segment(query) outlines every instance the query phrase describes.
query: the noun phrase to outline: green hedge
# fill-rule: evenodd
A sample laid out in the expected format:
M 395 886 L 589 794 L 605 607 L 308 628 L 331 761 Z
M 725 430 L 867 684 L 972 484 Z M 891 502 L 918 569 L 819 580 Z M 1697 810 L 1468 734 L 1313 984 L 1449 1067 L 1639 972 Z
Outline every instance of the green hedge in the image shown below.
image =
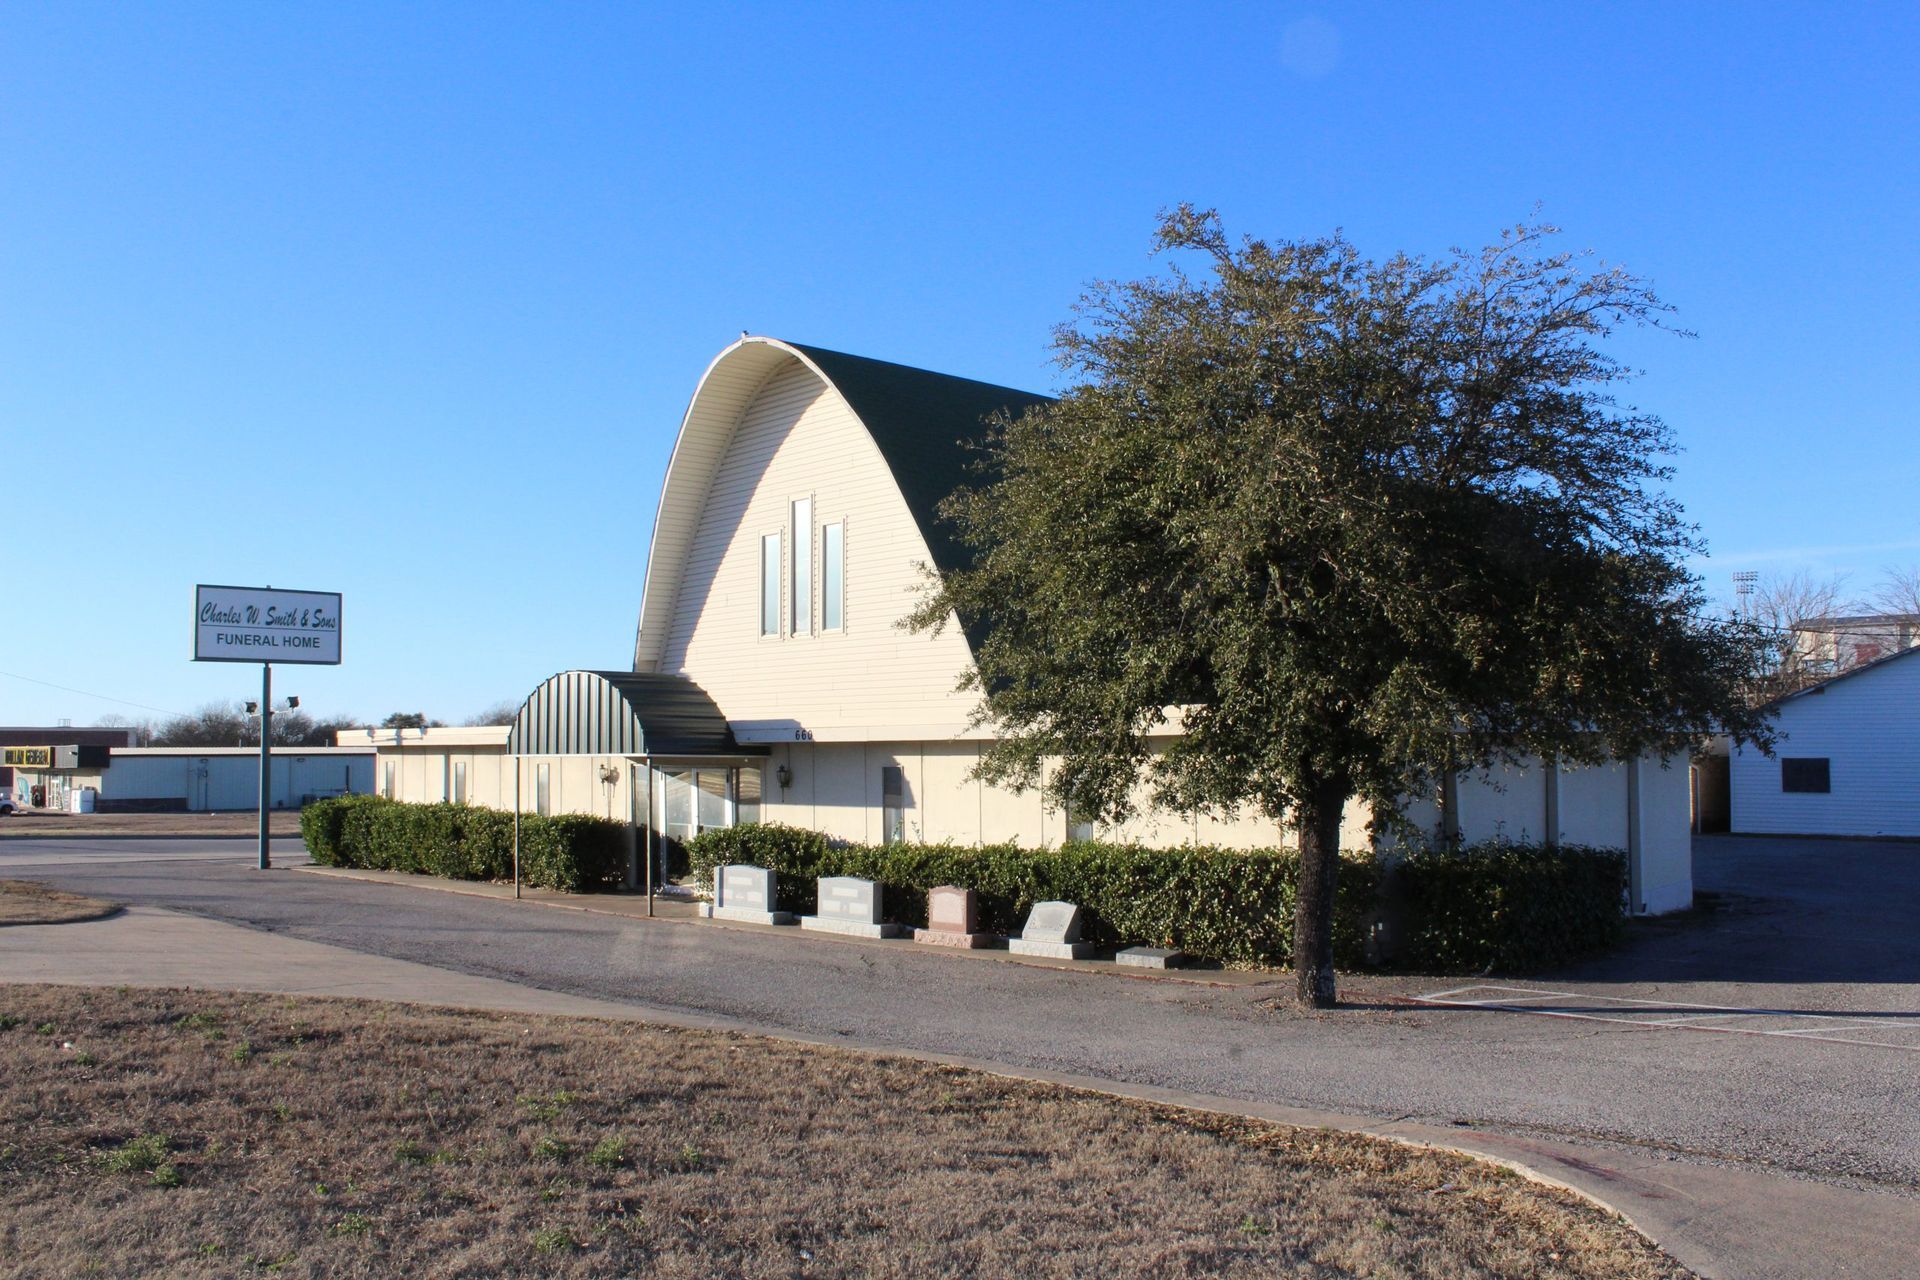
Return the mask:
M 926 923 L 926 889 L 948 883 L 977 890 L 984 929 L 1017 934 L 1032 903 L 1050 898 L 1074 902 L 1085 908 L 1086 936 L 1097 943 L 1171 946 L 1232 966 L 1283 966 L 1290 963 L 1297 854 L 1290 850 L 1235 851 L 1201 847 L 1157 849 L 1089 842 L 1036 852 L 1012 846 L 842 844 L 810 831 L 768 823 L 707 832 L 687 844 L 693 870 L 706 889 L 717 865 L 742 862 L 775 870 L 780 909 L 809 914 L 815 909 L 815 878 L 852 874 L 881 884 L 885 918 L 904 924 Z M 1368 854 L 1343 854 L 1336 908 L 1335 961 L 1346 969 L 1390 961 L 1395 967 L 1438 973 L 1539 970 L 1563 964 L 1616 944 L 1623 931 L 1627 857 L 1617 850 L 1496 843 L 1416 853 L 1385 872 Z M 1369 947 L 1371 927 L 1386 914 L 1398 919 L 1400 943 L 1390 957 Z
M 1082 906 L 1085 938 L 1101 945 L 1140 944 L 1173 947 L 1233 966 L 1281 965 L 1290 962 L 1297 858 L 1290 850 L 1242 852 L 1204 847 L 1159 849 L 1085 841 L 1036 852 L 1009 845 L 898 844 L 883 846 L 837 844 L 812 831 L 765 823 L 712 831 L 687 842 L 689 857 L 702 886 L 710 889 L 715 866 L 741 862 L 775 870 L 780 909 L 810 914 L 815 910 L 816 877 L 855 875 L 881 884 L 885 917 L 903 924 L 925 925 L 927 889 L 952 883 L 978 893 L 984 929 L 1017 934 L 1033 902 L 1062 899 Z M 1361 963 L 1378 894 L 1378 874 L 1370 856 L 1349 856 L 1341 869 L 1335 931 L 1336 960 L 1348 968 Z
M 1628 871 L 1626 855 L 1618 850 L 1495 843 L 1455 850 L 1412 853 L 1396 870 L 1395 879 L 1406 925 L 1396 961 L 1405 968 L 1439 973 L 1522 972 L 1557 967 L 1617 944 L 1623 932 Z
M 449 804 L 409 804 L 365 795 L 317 801 L 302 810 L 301 829 L 311 857 L 320 865 L 411 872 L 468 880 L 504 880 L 512 876 L 513 815 L 480 806 Z M 629 827 L 604 818 L 571 815 L 521 817 L 521 879 L 526 885 L 575 892 L 613 891 L 625 883 Z

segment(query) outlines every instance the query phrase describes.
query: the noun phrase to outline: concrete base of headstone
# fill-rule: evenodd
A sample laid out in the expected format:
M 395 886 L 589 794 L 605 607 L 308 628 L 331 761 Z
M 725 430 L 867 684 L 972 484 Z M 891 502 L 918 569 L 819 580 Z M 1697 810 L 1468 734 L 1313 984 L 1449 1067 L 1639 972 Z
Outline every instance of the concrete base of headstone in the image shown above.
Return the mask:
M 766 925 L 790 926 L 796 923 L 797 918 L 793 913 L 776 911 L 772 912 L 750 908 L 717 907 L 710 904 L 703 904 L 700 909 L 701 916 L 705 918 L 744 922 Z
M 915 928 L 913 932 L 913 942 L 966 949 L 979 949 L 992 945 L 995 935 L 982 932 L 963 932 L 943 929 Z
M 1116 963 L 1129 966 L 1158 969 L 1180 968 L 1189 964 L 1189 957 L 1183 952 L 1171 949 L 1148 947 L 1130 947 L 1116 953 Z
M 893 923 L 869 923 L 864 921 L 814 916 L 801 916 L 798 922 L 803 929 L 837 933 L 852 936 L 872 938 L 889 938 L 897 936 L 902 928 Z
M 1009 940 L 1008 949 L 1011 954 L 1066 959 L 1081 959 L 1091 954 L 1096 949 L 1092 943 L 1082 942 L 1061 942 L 1041 941 L 1015 938 Z

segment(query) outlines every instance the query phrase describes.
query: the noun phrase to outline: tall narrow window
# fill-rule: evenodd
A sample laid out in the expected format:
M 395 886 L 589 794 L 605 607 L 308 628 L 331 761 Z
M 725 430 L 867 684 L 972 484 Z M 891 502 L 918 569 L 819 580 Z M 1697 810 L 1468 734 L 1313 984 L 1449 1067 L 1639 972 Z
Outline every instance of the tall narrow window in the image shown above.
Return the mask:
M 781 542 L 781 534 L 766 534 L 762 540 L 760 632 L 762 636 L 774 636 L 780 633 Z
M 791 508 L 793 547 L 791 605 L 791 634 L 808 636 L 813 630 L 812 572 L 814 539 L 812 524 L 812 506 L 810 498 L 793 501 Z
M 904 822 L 904 772 L 900 766 L 882 766 L 882 789 L 883 811 L 882 838 L 884 844 L 900 843 L 905 839 Z
M 467 804 L 467 763 L 463 761 L 456 761 L 453 765 L 453 792 L 452 799 L 455 804 Z
M 735 794 L 735 821 L 739 826 L 761 822 L 762 782 L 761 770 L 756 767 L 742 767 L 736 771 Z
M 1065 813 L 1066 825 L 1066 839 L 1070 842 L 1086 842 L 1094 839 L 1094 824 L 1090 819 L 1076 812 L 1069 806 Z
M 844 573 L 844 523 L 834 523 L 823 526 L 821 532 L 821 629 L 829 631 L 843 628 Z
M 545 816 L 551 814 L 551 779 L 550 764 L 540 763 L 535 766 L 535 810 L 537 814 Z
M 385 761 L 384 772 L 384 794 L 387 799 L 395 799 L 395 778 L 396 766 L 394 761 Z

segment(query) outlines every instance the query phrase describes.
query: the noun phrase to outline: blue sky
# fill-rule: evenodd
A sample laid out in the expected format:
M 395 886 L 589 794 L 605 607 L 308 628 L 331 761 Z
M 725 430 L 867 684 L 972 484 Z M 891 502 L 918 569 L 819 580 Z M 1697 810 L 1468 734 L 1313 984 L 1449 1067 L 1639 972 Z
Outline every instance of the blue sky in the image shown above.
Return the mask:
M 1232 231 L 1284 239 L 1344 231 L 1375 255 L 1481 244 L 1540 205 L 1566 238 L 1653 279 L 1698 338 L 1630 334 L 1618 349 L 1647 372 L 1632 398 L 1669 419 L 1684 447 L 1673 488 L 1710 541 L 1709 587 L 1739 568 L 1844 570 L 1869 587 L 1883 565 L 1920 563 L 1919 361 L 1920 11 L 1910 6 L 1498 5 L 435 6 L 55 5 L 0 4 L 0 511 L 8 537 L 0 648 L 0 724 L 185 710 L 258 688 L 253 670 L 188 661 L 193 583 L 264 583 L 345 593 L 346 662 L 276 676 L 318 714 L 420 710 L 455 721 L 567 667 L 627 665 L 661 475 L 681 413 L 705 363 L 743 329 L 1040 390 L 1056 386 L 1047 340 L 1086 280 L 1142 274 L 1155 211 L 1185 199 L 1219 208 Z

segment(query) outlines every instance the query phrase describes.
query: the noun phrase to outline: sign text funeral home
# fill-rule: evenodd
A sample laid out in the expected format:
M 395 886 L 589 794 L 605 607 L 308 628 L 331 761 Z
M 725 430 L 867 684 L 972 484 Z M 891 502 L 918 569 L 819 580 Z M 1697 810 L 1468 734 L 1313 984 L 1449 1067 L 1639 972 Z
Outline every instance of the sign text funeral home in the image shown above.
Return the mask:
M 216 661 L 335 665 L 341 662 L 341 594 L 211 585 L 197 586 L 195 617 L 195 661 Z

